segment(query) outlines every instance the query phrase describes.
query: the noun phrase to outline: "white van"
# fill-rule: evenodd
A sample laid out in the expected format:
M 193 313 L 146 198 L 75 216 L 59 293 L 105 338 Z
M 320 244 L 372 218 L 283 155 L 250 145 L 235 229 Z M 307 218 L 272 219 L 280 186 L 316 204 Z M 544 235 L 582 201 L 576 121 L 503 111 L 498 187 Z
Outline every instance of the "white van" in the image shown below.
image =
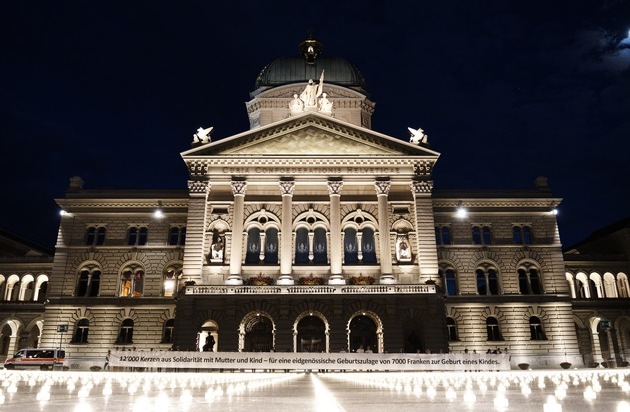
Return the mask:
M 65 360 L 65 350 L 53 348 L 27 348 L 19 350 L 14 356 L 6 359 L 4 364 L 4 368 L 10 370 L 17 369 L 38 368 L 42 370 L 49 370 L 55 367 L 62 368 Z

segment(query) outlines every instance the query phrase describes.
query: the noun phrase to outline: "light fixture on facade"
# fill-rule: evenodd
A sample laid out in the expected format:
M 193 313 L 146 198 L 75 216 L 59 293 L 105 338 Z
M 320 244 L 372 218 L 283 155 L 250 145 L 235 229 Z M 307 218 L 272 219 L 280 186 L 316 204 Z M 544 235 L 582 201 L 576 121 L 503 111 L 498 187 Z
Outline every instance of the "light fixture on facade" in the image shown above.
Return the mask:
M 468 215 L 468 211 L 466 208 L 459 206 L 456 211 L 456 215 L 457 217 L 462 219 L 467 217 Z
M 158 208 L 155 210 L 153 214 L 154 218 L 159 219 L 163 218 L 164 216 L 164 214 L 162 210 L 162 203 L 160 200 L 158 203 Z
M 65 209 L 60 209 L 59 214 L 62 217 L 66 216 L 70 216 L 72 215 L 71 213 L 64 210 Z
M 554 208 L 551 209 L 551 213 L 554 215 L 558 215 L 558 209 L 554 207 Z

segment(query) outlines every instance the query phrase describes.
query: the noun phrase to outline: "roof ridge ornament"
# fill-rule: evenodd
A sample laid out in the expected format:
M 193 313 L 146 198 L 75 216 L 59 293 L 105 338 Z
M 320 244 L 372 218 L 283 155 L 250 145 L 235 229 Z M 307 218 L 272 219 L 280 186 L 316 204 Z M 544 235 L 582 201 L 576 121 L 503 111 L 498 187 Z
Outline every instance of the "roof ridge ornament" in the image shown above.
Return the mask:
M 197 133 L 193 134 L 193 139 L 192 144 L 199 143 L 203 144 L 210 143 L 211 139 L 210 135 L 213 131 L 213 127 L 212 126 L 210 127 L 205 129 L 201 127 L 197 128 Z
M 410 132 L 410 143 L 413 143 L 418 145 L 422 144 L 424 145 L 428 145 L 428 135 L 424 133 L 424 130 L 420 128 L 416 129 L 414 129 L 410 127 L 408 127 L 408 131 Z

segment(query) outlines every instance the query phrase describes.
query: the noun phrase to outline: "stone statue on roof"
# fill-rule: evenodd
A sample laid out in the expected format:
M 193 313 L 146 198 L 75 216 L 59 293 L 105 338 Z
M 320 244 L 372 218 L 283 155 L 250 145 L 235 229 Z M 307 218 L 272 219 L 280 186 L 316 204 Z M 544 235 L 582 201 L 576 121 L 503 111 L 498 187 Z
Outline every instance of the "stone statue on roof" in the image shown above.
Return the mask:
M 210 141 L 210 135 L 214 127 L 210 127 L 205 129 L 201 127 L 197 128 L 197 133 L 193 135 L 193 143 L 195 143 L 199 142 L 203 144 L 211 142 Z
M 411 135 L 410 139 L 410 143 L 421 144 L 428 144 L 428 137 L 429 136 L 424 133 L 423 129 L 419 128 L 417 130 L 410 127 L 408 127 L 408 129 Z
M 298 114 L 304 111 L 304 102 L 299 98 L 297 94 L 294 94 L 293 97 L 294 97 L 292 101 L 291 101 L 289 105 L 290 113 L 293 114 Z
M 318 103 L 317 98 L 322 94 L 324 79 L 324 73 L 323 69 L 317 86 L 311 78 L 299 97 L 304 103 L 304 106 L 307 111 L 310 108 L 316 108 Z
M 330 115 L 332 114 L 333 103 L 329 100 L 327 98 L 327 93 L 322 93 L 322 97 L 319 101 L 319 111 L 322 113 Z

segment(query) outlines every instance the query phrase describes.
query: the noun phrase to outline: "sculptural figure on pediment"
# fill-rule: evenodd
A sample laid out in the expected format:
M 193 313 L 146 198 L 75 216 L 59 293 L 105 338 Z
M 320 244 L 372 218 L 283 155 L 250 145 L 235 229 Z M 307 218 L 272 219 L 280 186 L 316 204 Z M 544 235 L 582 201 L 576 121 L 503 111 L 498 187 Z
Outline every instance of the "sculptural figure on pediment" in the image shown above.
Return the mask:
M 299 97 L 304 103 L 305 109 L 313 108 L 317 107 L 317 98 L 322 94 L 324 79 L 324 72 L 323 70 L 317 85 L 310 79 L 304 90 L 302 92 Z
M 294 99 L 290 102 L 289 106 L 290 112 L 293 116 L 293 114 L 298 114 L 304 111 L 304 102 L 299 98 L 297 94 L 294 94 Z
M 323 93 L 321 99 L 319 99 L 319 110 L 321 113 L 328 114 L 332 114 L 333 102 L 327 99 L 327 93 Z

